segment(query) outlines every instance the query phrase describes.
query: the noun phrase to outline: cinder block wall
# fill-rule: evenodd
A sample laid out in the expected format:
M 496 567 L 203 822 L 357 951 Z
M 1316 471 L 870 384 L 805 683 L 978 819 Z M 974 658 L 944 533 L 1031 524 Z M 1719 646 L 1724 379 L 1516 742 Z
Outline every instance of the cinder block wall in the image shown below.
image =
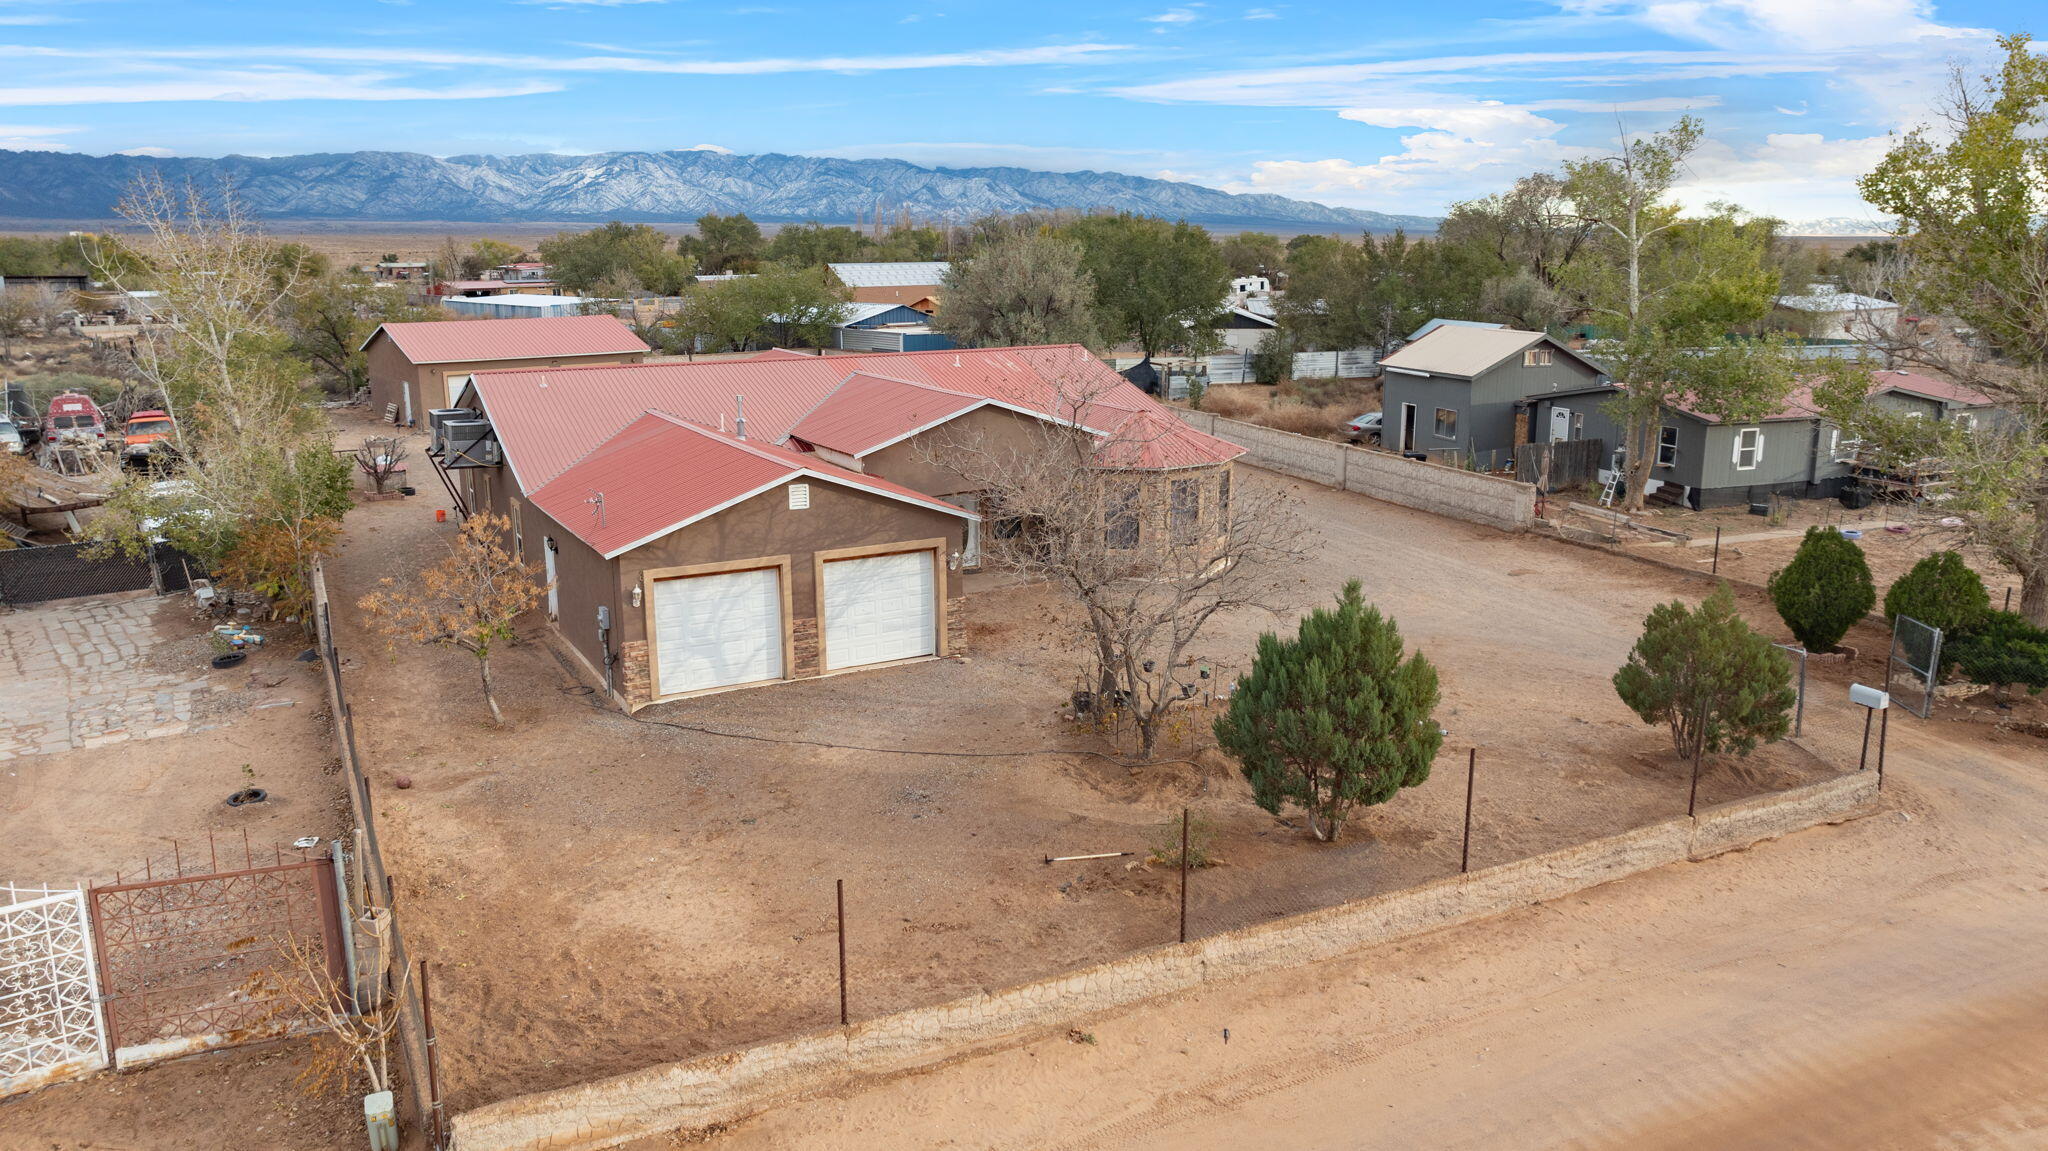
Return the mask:
M 1209 982 L 1315 962 L 1417 933 L 1497 915 L 1670 863 L 1705 858 L 1816 824 L 1841 821 L 1876 797 L 1875 773 L 1859 773 L 1709 809 L 1696 820 L 1680 818 L 1459 876 L 1192 942 L 1167 946 L 1052 978 L 777 1042 L 485 1105 L 453 1118 L 457 1151 L 594 1151 L 667 1131 L 735 1121 L 791 1097 L 983 1051 L 1074 1023 L 1092 1015 Z
M 1173 412 L 1189 425 L 1247 449 L 1246 462 L 1263 468 L 1435 514 L 1512 531 L 1528 530 L 1535 520 L 1535 488 L 1531 484 L 1272 429 L 1207 413 L 1175 408 Z

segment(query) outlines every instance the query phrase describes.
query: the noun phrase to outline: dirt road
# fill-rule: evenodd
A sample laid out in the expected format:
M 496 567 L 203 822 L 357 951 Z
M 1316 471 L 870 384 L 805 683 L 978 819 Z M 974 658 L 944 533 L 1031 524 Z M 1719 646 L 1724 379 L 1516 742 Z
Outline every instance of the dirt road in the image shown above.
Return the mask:
M 802 1145 L 807 1148 L 1295 1148 L 1992 1148 L 2048 1146 L 2048 744 L 2024 735 L 1941 743 L 1954 728 L 1907 719 L 1893 728 L 1893 811 L 1700 864 L 1674 866 L 1557 903 L 1307 969 L 1166 1000 L 1089 1024 L 1093 1043 L 1055 1038 L 845 1095 L 808 1100 L 743 1124 L 712 1144 L 733 1151 Z

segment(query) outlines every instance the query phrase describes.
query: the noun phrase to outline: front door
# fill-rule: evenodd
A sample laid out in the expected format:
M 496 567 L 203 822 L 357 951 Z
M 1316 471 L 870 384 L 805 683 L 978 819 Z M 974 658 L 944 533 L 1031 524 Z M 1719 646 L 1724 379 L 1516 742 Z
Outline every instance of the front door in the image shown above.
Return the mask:
M 982 521 L 970 520 L 967 525 L 960 563 L 962 569 L 975 569 L 981 565 L 981 539 Z M 978 493 L 965 493 L 946 497 L 949 501 L 967 511 L 978 514 L 982 513 L 982 496 Z
M 1411 403 L 1402 403 L 1401 408 L 1401 423 L 1398 442 L 1400 451 L 1406 453 L 1414 450 L 1416 407 Z
M 1553 407 L 1550 414 L 1550 433 L 1549 438 L 1551 442 L 1564 442 L 1570 440 L 1571 420 L 1572 413 L 1569 408 Z
M 546 601 L 546 609 L 549 619 L 558 618 L 557 578 L 556 569 L 556 551 L 553 539 L 544 539 L 543 554 L 544 558 L 544 577 L 547 584 Z

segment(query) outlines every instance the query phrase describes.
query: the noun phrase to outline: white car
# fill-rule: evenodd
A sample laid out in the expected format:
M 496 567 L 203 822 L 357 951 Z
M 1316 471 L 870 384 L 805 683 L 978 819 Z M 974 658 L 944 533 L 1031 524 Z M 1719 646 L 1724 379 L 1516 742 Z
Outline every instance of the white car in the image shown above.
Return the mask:
M 0 420 L 0 453 L 21 454 L 25 451 L 24 440 L 20 430 L 12 421 Z
M 1378 444 L 1382 441 L 1383 419 L 1383 412 L 1372 412 L 1361 415 L 1344 426 L 1351 443 L 1365 443 Z

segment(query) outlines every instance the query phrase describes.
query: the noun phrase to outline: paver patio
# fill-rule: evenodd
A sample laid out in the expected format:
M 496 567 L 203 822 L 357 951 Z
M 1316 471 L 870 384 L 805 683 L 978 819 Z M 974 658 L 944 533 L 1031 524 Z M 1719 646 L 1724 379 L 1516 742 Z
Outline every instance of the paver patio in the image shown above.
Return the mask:
M 156 636 L 156 612 L 169 608 L 169 602 L 146 596 L 117 596 L 63 601 L 0 614 L 0 676 L 8 683 L 5 706 L 0 708 L 0 762 L 23 756 L 53 753 L 206 729 L 210 724 L 195 722 L 195 699 L 208 685 L 204 678 L 152 668 L 142 658 Z

